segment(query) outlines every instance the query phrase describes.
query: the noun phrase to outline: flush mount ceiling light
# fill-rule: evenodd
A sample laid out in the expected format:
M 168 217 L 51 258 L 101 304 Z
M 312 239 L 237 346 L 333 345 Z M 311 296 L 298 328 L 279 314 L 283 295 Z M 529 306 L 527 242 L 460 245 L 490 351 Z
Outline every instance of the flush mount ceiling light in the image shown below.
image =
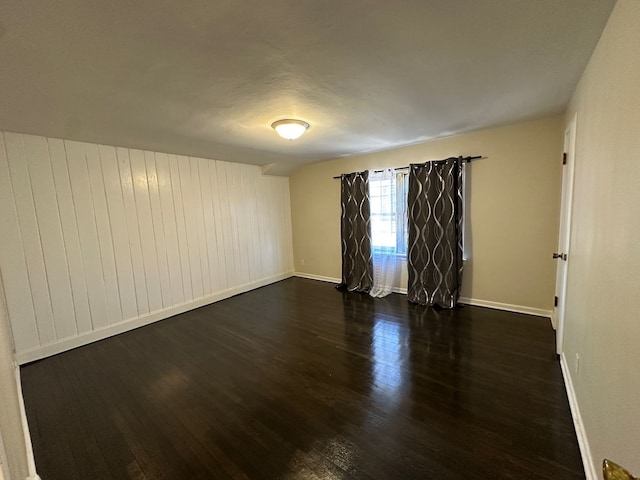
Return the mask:
M 298 138 L 308 129 L 310 125 L 308 123 L 301 120 L 291 119 L 283 119 L 275 122 L 271 125 L 281 137 L 289 140 L 293 140 Z

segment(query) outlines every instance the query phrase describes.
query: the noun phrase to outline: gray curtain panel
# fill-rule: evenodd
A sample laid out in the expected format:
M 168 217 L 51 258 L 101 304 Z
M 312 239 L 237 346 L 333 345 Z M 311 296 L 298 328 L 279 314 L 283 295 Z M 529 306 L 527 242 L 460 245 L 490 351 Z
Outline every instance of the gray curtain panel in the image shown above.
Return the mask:
M 371 247 L 371 233 L 368 171 L 341 175 L 341 233 L 342 255 L 342 282 L 337 288 L 366 293 L 370 291 L 373 283 L 373 265 Z
M 407 256 L 408 276 L 408 298 L 410 302 L 425 305 L 436 305 L 446 308 L 452 308 L 457 305 L 462 279 L 463 255 L 463 158 L 450 158 L 446 160 L 410 165 L 408 196 L 408 252 Z

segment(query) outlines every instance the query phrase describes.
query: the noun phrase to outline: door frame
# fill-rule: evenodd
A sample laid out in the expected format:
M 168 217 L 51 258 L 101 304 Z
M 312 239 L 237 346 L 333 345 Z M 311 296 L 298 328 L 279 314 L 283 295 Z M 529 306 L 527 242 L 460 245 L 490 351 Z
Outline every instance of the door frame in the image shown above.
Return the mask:
M 563 346 L 567 289 L 567 278 L 570 259 L 569 251 L 570 243 L 575 163 L 577 113 L 574 114 L 564 130 L 564 142 L 563 151 L 566 156 L 566 161 L 563 165 L 562 186 L 557 253 L 566 254 L 566 257 L 557 259 L 555 293 L 557 300 L 553 310 L 553 316 L 556 326 L 556 351 L 559 356 L 563 352 Z

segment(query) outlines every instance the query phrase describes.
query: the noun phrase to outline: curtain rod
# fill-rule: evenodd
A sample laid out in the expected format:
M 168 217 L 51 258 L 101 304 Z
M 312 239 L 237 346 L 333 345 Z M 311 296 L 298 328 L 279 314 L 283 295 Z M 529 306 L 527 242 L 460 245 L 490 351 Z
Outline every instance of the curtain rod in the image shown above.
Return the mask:
M 425 162 L 417 164 L 411 164 L 414 165 L 426 165 L 427 163 L 434 162 L 444 161 L 446 160 L 458 158 L 464 161 L 465 163 L 469 163 L 473 160 L 478 159 L 487 158 L 480 155 L 476 156 L 456 157 L 450 157 L 446 159 L 436 160 L 432 160 Z M 410 168 L 410 166 L 404 166 L 406 167 L 391 168 L 394 170 L 405 170 Z M 334 176 L 333 179 L 341 179 L 343 174 L 338 176 Z M 385 170 L 374 170 L 374 172 L 379 173 Z

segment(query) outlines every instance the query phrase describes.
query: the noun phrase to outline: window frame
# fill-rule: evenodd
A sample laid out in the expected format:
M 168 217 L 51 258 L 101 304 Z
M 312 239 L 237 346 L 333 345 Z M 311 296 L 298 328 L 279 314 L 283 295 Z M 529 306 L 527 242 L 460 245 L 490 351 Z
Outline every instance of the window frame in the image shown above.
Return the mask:
M 408 219 L 407 215 L 408 203 L 407 199 L 408 191 L 408 172 L 395 171 L 395 213 L 391 213 L 395 216 L 395 233 L 396 239 L 395 244 L 396 252 L 395 257 L 406 258 L 408 247 Z M 381 245 L 375 246 L 372 241 L 371 247 L 374 254 L 378 248 L 381 252 L 385 246 Z M 372 210 L 371 215 L 385 215 L 381 213 L 374 213 Z M 376 181 L 370 178 L 370 184 Z M 370 186 L 370 194 L 371 192 L 371 184 Z

